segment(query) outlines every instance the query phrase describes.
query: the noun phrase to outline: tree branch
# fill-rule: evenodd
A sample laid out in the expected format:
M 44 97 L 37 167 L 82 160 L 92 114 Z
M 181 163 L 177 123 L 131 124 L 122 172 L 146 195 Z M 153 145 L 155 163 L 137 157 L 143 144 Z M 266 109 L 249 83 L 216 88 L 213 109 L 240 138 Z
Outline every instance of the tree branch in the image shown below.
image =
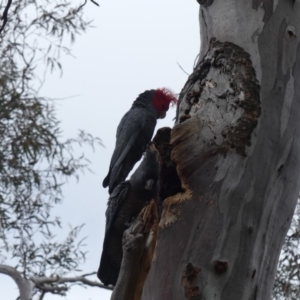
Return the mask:
M 144 247 L 145 246 L 142 232 L 143 230 L 143 224 L 142 219 L 138 217 L 130 227 L 124 232 L 123 239 L 123 257 L 122 261 L 121 268 L 118 280 L 111 297 L 111 300 L 119 300 L 134 299 L 136 281 L 138 280 L 141 259 Z
M 103 288 L 108 290 L 112 290 L 112 287 L 108 287 L 98 282 L 90 280 L 85 277 L 95 275 L 96 272 L 80 275 L 82 276 L 68 277 L 58 277 L 60 276 L 52 277 L 34 277 L 29 280 L 23 278 L 21 274 L 14 268 L 10 266 L 6 265 L 0 265 L 0 274 L 4 274 L 10 276 L 14 280 L 18 287 L 20 295 L 20 300 L 31 300 L 34 288 L 35 288 L 43 292 L 42 293 L 39 300 L 42 300 L 45 294 L 48 292 L 55 294 L 60 294 L 69 290 L 69 286 L 65 286 L 62 284 L 73 283 L 79 283 L 89 286 Z
M 0 35 L 3 30 L 7 22 L 8 15 L 8 11 L 12 3 L 12 0 L 8 0 L 8 2 L 6 6 L 3 14 L 1 18 L 1 19 L 3 22 L 3 23 L 0 29 Z
M 6 265 L 0 265 L 0 273 L 10 276 L 15 282 L 17 284 L 19 291 L 21 300 L 31 300 L 32 292 L 34 287 L 35 287 L 34 283 L 30 280 L 24 279 L 18 271 L 14 268 L 10 266 Z
M 177 64 L 182 71 L 187 75 L 189 76 L 190 74 L 185 71 L 181 65 L 177 62 Z
M 96 1 L 92 0 L 90 1 L 97 6 L 100 6 Z
M 43 300 L 44 297 L 46 293 L 45 291 L 42 291 L 41 296 L 40 294 L 39 300 Z
M 48 292 L 63 291 L 67 291 L 68 289 L 67 287 L 61 286 L 56 286 L 60 284 L 71 283 L 75 283 L 75 282 L 94 287 L 104 288 L 105 289 L 112 290 L 112 287 L 108 287 L 98 282 L 87 279 L 86 276 L 94 275 L 96 273 L 90 273 L 88 274 L 84 274 L 80 276 L 70 277 L 58 277 L 60 276 L 52 277 L 39 277 L 31 278 L 31 279 L 34 283 L 36 287 L 37 288 L 43 291 Z M 55 286 L 51 285 L 55 283 L 56 284 Z

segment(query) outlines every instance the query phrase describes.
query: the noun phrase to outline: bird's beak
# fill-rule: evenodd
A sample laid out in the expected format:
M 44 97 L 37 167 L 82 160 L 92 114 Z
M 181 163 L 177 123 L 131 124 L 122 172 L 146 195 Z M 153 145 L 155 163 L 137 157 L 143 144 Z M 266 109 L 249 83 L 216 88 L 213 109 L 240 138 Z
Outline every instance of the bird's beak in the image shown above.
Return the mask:
M 161 119 L 165 118 L 166 114 L 166 111 L 161 111 L 161 113 L 159 115 L 159 119 Z

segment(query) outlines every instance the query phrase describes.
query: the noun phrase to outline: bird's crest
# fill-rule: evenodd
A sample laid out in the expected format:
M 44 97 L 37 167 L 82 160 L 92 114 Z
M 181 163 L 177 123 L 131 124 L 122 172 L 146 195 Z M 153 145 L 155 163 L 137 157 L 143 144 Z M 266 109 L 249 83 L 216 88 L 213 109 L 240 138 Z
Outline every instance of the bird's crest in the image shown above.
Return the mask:
M 170 90 L 166 88 L 159 88 L 161 89 L 156 89 L 153 98 L 153 102 L 156 109 L 159 113 L 162 111 L 168 111 L 170 103 L 172 105 L 176 105 L 177 101 L 177 98 L 174 93 Z

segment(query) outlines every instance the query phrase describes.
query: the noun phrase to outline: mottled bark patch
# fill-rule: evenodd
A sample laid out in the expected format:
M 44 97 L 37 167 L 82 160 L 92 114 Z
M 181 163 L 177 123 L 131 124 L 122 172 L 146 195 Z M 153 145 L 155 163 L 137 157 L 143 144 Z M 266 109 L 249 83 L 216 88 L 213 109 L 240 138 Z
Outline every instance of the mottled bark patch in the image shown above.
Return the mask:
M 296 31 L 294 26 L 290 25 L 288 25 L 286 29 L 286 35 L 285 35 L 288 41 L 292 41 L 292 40 L 296 39 Z
M 182 274 L 182 285 L 184 289 L 184 293 L 186 298 L 189 299 L 200 299 L 201 295 L 200 287 L 195 284 L 196 279 L 198 278 L 201 271 L 201 269 L 195 266 L 193 266 L 193 264 L 189 262 L 190 263 L 187 263 L 184 270 Z
M 242 48 L 234 44 L 227 42 L 223 43 L 213 40 L 207 53 L 189 78 L 180 95 L 178 112 L 177 117 L 177 124 L 186 122 L 195 115 L 199 117 L 203 126 L 200 141 L 202 144 L 211 145 L 215 145 L 221 150 L 226 152 L 230 149 L 234 149 L 238 154 L 246 156 L 246 146 L 250 146 L 252 132 L 257 125 L 260 114 L 260 89 L 250 57 Z
M 161 221 L 160 219 L 159 227 L 164 228 L 170 225 L 179 220 L 180 212 L 178 209 L 172 208 L 172 205 L 169 205 L 165 206 L 163 211 L 162 212 Z
M 266 23 L 269 21 L 273 13 L 273 1 L 275 0 L 252 0 L 252 7 L 257 10 L 258 10 L 259 6 L 263 6 L 263 8 L 265 12 L 263 21 Z
M 228 263 L 224 261 L 217 260 L 215 261 L 214 262 L 214 268 L 215 272 L 219 274 L 223 274 L 223 273 L 227 272 L 228 268 Z
M 171 225 L 172 224 L 180 219 L 180 210 L 176 207 L 179 207 L 176 205 L 181 202 L 186 201 L 192 198 L 192 191 L 188 188 L 185 192 L 179 193 L 170 197 L 166 198 L 163 203 L 163 208 L 161 217 L 159 225 L 159 227 L 164 228 Z

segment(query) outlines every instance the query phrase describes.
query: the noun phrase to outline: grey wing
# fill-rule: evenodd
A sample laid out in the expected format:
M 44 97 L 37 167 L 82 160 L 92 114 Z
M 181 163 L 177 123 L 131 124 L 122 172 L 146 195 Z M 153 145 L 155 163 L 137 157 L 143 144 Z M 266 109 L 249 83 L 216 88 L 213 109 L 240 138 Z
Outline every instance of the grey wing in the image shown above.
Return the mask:
M 132 147 L 135 143 L 138 137 L 141 132 L 145 127 L 146 121 L 146 113 L 142 110 L 135 110 L 129 112 L 125 114 L 120 123 L 117 130 L 116 141 L 116 146 L 111 160 L 110 169 L 112 170 L 113 168 L 118 169 L 121 165 L 124 159 Z

